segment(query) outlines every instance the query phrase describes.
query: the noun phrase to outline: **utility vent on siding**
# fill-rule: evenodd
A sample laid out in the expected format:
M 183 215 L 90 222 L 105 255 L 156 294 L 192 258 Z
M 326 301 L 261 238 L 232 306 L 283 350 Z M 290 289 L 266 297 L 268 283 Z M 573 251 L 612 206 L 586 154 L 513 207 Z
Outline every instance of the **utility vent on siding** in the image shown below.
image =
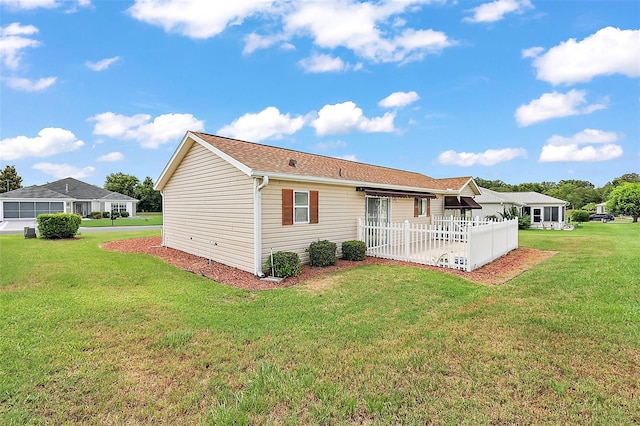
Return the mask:
M 296 167 L 297 163 L 298 162 L 294 159 L 290 159 L 288 164 L 292 167 Z

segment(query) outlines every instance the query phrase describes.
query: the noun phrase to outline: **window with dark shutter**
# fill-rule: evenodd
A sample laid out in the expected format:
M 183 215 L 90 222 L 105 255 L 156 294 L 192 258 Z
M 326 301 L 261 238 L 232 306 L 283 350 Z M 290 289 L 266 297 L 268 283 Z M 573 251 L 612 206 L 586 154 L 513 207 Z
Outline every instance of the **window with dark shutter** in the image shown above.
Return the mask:
M 282 189 L 282 225 L 293 225 L 293 190 L 289 189 Z
M 310 191 L 309 218 L 309 223 L 315 224 L 320 222 L 319 221 L 318 207 L 319 201 L 319 195 L 318 191 Z
M 418 217 L 419 215 L 419 207 L 420 199 L 418 198 L 414 198 L 414 217 Z

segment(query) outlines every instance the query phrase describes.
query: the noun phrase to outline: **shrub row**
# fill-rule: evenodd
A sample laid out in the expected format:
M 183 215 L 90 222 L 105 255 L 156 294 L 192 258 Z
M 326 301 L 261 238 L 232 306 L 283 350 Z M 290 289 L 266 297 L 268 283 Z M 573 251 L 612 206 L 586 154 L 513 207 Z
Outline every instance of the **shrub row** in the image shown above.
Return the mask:
M 73 238 L 78 231 L 81 221 L 81 217 L 75 214 L 61 213 L 54 214 L 41 214 L 37 216 L 38 229 L 42 238 L 51 239 Z
M 129 212 L 125 211 L 121 212 L 102 212 L 94 211 L 89 214 L 92 219 L 111 218 L 113 214 L 113 218 L 122 217 L 124 218 L 129 217 Z
M 268 273 L 278 277 L 285 278 L 293 276 L 299 276 L 301 273 L 301 263 L 298 254 L 293 252 L 280 252 L 273 253 L 273 256 L 267 262 L 265 269 Z M 308 249 L 311 266 L 320 267 L 335 265 L 337 260 L 336 255 L 337 244 L 326 240 L 323 240 L 311 243 Z M 342 251 L 343 259 L 353 261 L 361 261 L 365 259 L 366 255 L 366 247 L 364 241 L 354 240 L 342 242 Z

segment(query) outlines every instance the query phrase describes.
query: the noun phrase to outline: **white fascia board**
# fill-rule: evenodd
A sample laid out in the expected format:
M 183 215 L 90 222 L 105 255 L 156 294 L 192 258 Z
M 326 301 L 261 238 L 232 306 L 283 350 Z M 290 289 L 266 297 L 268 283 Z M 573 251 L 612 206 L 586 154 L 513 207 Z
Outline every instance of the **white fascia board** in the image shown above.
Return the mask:
M 373 187 L 382 189 L 414 191 L 421 192 L 431 192 L 435 194 L 459 194 L 460 190 L 445 190 L 429 188 L 397 185 L 371 182 L 361 181 L 356 181 L 310 176 L 277 173 L 258 171 L 251 171 L 251 176 L 258 177 L 269 176 L 270 179 L 310 183 L 345 186 L 361 187 Z
M 173 174 L 179 163 L 185 155 L 187 150 L 192 144 L 192 139 L 193 135 L 189 132 L 186 132 L 185 135 L 167 163 L 156 181 L 154 185 L 154 190 L 162 190 L 167 181 L 171 174 Z
M 195 135 L 191 134 L 192 139 L 201 145 L 208 150 L 221 158 L 226 161 L 230 164 L 235 167 L 248 176 L 252 176 L 250 168 L 244 164 L 208 143 Z
M 218 156 L 232 165 L 248 176 L 251 176 L 251 169 L 242 163 L 216 148 L 202 139 L 190 132 L 187 132 L 179 145 L 159 177 L 154 186 L 154 190 L 162 190 L 167 181 L 194 142 L 199 144 L 214 154 Z

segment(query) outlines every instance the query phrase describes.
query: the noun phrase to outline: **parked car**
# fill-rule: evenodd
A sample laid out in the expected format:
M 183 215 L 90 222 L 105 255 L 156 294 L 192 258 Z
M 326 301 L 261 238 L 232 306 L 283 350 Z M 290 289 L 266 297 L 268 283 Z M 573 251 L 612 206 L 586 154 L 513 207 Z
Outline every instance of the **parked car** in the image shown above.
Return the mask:
M 589 219 L 591 221 L 612 221 L 614 220 L 614 216 L 610 214 L 602 213 L 597 213 L 589 215 Z

